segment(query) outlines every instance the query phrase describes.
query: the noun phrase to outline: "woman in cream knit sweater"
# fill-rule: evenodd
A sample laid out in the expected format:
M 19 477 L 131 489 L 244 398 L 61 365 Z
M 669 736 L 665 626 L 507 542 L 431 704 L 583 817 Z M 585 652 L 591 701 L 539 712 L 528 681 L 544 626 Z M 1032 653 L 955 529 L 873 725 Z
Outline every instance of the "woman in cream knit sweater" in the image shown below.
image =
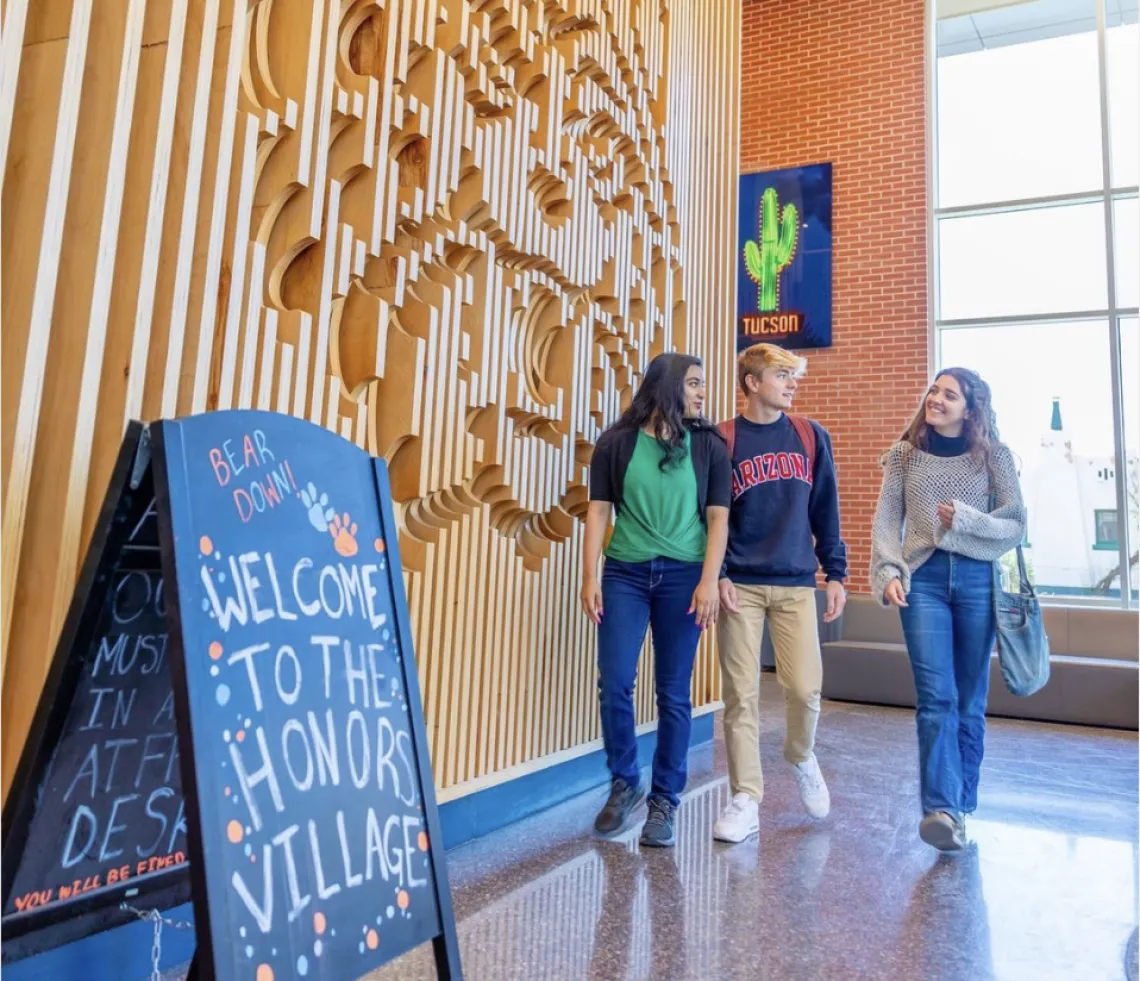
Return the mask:
M 878 600 L 899 608 L 916 688 L 923 840 L 940 850 L 955 851 L 965 846 L 964 815 L 975 811 L 984 740 L 990 657 L 995 638 L 993 603 L 994 563 L 1023 540 L 1026 517 L 1015 462 L 1009 448 L 999 442 L 989 387 L 974 371 L 948 367 L 935 378 L 908 429 L 884 457 L 884 479 L 873 527 L 871 579 Z

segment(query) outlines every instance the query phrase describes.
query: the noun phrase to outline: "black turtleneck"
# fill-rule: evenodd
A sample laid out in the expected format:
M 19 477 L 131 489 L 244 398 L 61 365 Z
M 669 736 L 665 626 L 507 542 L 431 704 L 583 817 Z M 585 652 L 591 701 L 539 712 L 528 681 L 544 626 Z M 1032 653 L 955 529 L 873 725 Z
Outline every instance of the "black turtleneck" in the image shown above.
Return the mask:
M 944 437 L 931 428 L 928 433 L 929 446 L 928 451 L 933 455 L 940 457 L 954 457 L 966 454 L 969 450 L 966 435 L 963 433 L 956 437 Z

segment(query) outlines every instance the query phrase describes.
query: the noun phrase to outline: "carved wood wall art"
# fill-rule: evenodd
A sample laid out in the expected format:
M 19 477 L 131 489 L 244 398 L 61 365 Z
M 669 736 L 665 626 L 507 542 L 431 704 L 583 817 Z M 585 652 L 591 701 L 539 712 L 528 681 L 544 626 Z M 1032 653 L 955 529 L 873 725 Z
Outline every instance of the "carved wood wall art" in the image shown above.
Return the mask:
M 6 0 L 0 44 L 0 158 L 3 162 L 3 764 L 11 775 L 126 420 L 234 407 L 267 408 L 313 419 L 389 460 L 402 520 L 401 540 L 435 772 L 444 799 L 567 754 L 598 738 L 593 634 L 577 605 L 588 462 L 595 439 L 628 398 L 653 354 L 689 350 L 705 358 L 716 414 L 731 408 L 739 41 L 739 5 L 693 0 L 130 0 Z M 715 660 L 706 642 L 693 680 L 694 705 L 709 706 L 719 695 Z M 649 652 L 636 696 L 640 722 L 654 718 Z M 314 489 L 335 501 L 335 473 Z

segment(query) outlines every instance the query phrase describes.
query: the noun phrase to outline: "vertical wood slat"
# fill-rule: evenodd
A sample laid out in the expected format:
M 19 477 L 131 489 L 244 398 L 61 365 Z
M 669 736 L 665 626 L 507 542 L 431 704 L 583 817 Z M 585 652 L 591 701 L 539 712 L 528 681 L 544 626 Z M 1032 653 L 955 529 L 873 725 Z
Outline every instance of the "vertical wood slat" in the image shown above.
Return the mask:
M 17 83 L 19 74 L 29 0 L 7 0 L 0 26 L 0 170 L 6 168 L 8 146 L 11 133 Z
M 132 124 L 139 64 L 140 48 L 146 9 L 145 0 L 130 0 L 127 12 L 107 176 L 97 249 L 90 317 L 87 328 L 86 347 L 79 379 L 79 394 L 71 455 L 67 472 L 65 503 L 61 518 L 62 530 L 50 611 L 50 622 L 61 622 L 66 614 L 70 591 L 79 562 L 78 550 L 86 495 L 85 478 L 88 473 L 98 407 L 101 372 L 107 332 L 125 182 L 128 142 Z
M 52 317 L 64 234 L 64 220 L 72 176 L 75 136 L 78 125 L 83 73 L 93 0 L 75 0 L 72 10 L 54 142 L 47 199 L 28 334 L 28 341 L 19 388 L 20 394 L 8 473 L 3 475 L 5 492 L 0 547 L 0 673 L 5 672 L 24 527 L 46 369 Z M 19 288 L 19 284 L 10 284 L 8 288 Z
M 577 601 L 588 448 L 621 408 L 654 352 L 680 343 L 705 358 L 714 405 L 723 413 L 731 403 L 739 9 L 694 0 L 624 0 L 586 5 L 596 21 L 572 23 L 555 7 L 525 0 L 507 5 L 494 26 L 466 0 L 393 0 L 342 21 L 336 0 L 313 4 L 312 14 L 239 0 L 161 1 L 129 0 L 117 46 L 88 45 L 92 0 L 43 0 L 71 12 L 58 92 L 20 91 L 54 122 L 42 233 L 34 276 L 10 276 L 16 260 L 5 250 L 5 287 L 20 292 L 6 310 L 28 310 L 19 360 L 4 359 L 5 434 L 12 434 L 3 476 L 3 639 L 24 656 L 3 666 L 4 771 L 10 773 L 31 714 L 9 708 L 33 705 L 102 491 L 93 485 L 127 419 L 226 406 L 271 407 L 314 420 L 388 458 L 398 499 L 410 605 L 435 775 L 448 797 L 597 745 L 595 635 Z M 26 3 L 8 0 L 1 48 L 0 138 L 10 133 L 17 83 L 34 77 L 22 41 Z M 26 510 L 28 488 L 56 471 L 67 474 L 59 529 L 47 534 L 48 509 Z M 704 639 L 693 676 L 694 705 L 710 706 L 719 682 L 711 638 Z M 94 185 L 101 206 L 96 233 L 80 228 L 67 206 L 70 188 Z M 76 379 L 67 417 L 43 427 L 45 383 Z M 102 160 L 75 155 L 77 125 L 96 118 L 107 127 Z M 90 292 L 67 307 L 85 310 L 85 326 L 65 335 L 54 297 L 77 283 Z M 654 716 L 652 649 L 647 645 L 635 697 L 639 724 Z M 24 543 L 58 542 L 58 555 L 26 562 Z M 6 167 L 3 205 L 31 179 Z M 116 73 L 117 85 L 89 86 L 83 66 Z M 47 595 L 36 611 L 13 607 L 19 591 Z M 89 276 L 61 264 L 64 255 L 91 258 Z M 528 89 L 534 71 L 552 72 L 548 83 Z M 147 54 L 155 29 L 166 56 Z

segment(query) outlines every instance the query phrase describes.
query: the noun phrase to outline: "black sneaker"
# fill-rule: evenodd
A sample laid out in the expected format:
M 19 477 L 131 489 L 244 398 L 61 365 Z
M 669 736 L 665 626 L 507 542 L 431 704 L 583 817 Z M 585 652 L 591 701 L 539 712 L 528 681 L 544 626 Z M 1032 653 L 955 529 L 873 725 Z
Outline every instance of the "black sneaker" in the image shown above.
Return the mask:
M 648 817 L 643 827 L 640 839 L 641 846 L 654 847 L 671 847 L 675 845 L 675 820 L 676 808 L 668 801 L 654 796 L 649 802 L 649 810 Z
M 617 833 L 624 825 L 630 814 L 644 798 L 644 791 L 641 787 L 632 788 L 621 778 L 617 778 L 612 781 L 611 793 L 606 803 L 597 815 L 594 824 L 595 831 L 600 834 L 609 835 Z

